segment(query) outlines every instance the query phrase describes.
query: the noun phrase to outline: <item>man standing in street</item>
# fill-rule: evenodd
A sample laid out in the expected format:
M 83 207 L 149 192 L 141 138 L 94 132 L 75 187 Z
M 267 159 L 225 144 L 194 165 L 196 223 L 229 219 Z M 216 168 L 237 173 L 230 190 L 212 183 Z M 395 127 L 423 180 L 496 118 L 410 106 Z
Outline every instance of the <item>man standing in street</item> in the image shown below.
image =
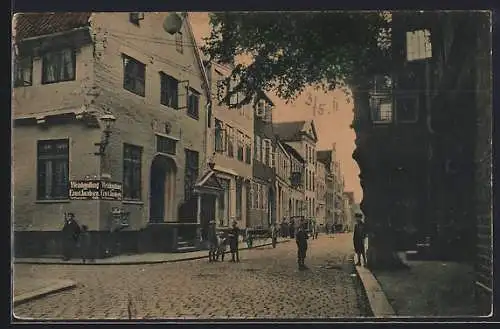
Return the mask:
M 79 237 L 80 231 L 80 227 L 74 217 L 76 216 L 72 213 L 67 213 L 66 216 L 65 223 L 62 229 L 62 234 L 63 260 L 71 260 L 71 259 L 76 248 Z
M 216 260 L 217 251 L 218 245 L 218 241 L 216 231 L 215 222 L 216 221 L 212 220 L 209 223 L 207 233 L 207 239 L 209 250 L 209 262 L 217 261 Z
M 298 266 L 299 270 L 303 270 L 308 269 L 305 265 L 305 259 L 308 245 L 307 241 L 309 237 L 305 229 L 305 225 L 304 223 L 300 223 L 296 235 L 295 235 L 297 247 L 297 254 Z
M 353 241 L 355 252 L 357 255 L 357 261 L 356 265 L 359 266 L 361 265 L 361 256 L 363 259 L 363 263 L 366 267 L 366 262 L 365 247 L 364 243 L 366 235 L 365 227 L 362 218 L 362 214 L 356 213 L 355 217 L 357 221 L 354 228 Z
M 231 261 L 234 262 L 239 262 L 239 250 L 238 246 L 239 242 L 238 240 L 239 234 L 239 229 L 236 221 L 232 221 L 232 227 L 229 231 L 229 236 L 230 250 L 232 257 Z
M 277 240 L 277 236 L 278 232 L 276 224 L 272 224 L 271 229 L 271 230 L 272 247 L 275 248 L 276 248 Z

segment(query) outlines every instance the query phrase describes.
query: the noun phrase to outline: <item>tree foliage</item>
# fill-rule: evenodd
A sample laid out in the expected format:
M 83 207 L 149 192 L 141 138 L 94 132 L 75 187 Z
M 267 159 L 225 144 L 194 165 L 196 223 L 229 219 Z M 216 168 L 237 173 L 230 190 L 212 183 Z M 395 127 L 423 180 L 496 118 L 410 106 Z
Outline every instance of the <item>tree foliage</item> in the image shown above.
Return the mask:
M 347 90 L 358 77 L 386 73 L 390 63 L 390 16 L 382 12 L 344 12 L 230 12 L 210 14 L 211 33 L 202 49 L 210 60 L 220 63 L 234 65 L 230 79 L 238 81 L 227 93 L 222 101 L 226 103 L 235 92 L 244 95 L 234 107 L 257 101 L 257 96 L 263 92 L 273 91 L 281 98 L 287 101 L 293 100 L 308 86 L 312 85 L 327 91 L 335 89 Z M 235 63 L 234 58 L 241 55 L 249 55 L 252 60 L 249 64 Z

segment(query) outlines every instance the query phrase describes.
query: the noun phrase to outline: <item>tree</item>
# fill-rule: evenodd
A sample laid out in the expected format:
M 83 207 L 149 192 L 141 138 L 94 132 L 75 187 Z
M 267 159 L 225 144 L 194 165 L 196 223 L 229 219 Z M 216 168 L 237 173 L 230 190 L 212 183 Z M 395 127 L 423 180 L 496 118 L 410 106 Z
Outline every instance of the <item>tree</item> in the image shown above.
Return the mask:
M 234 65 L 230 79 L 237 79 L 238 83 L 229 89 L 222 101 L 226 103 L 234 93 L 241 93 L 246 96 L 230 107 L 237 107 L 257 100 L 261 92 L 272 91 L 286 101 L 294 100 L 308 85 L 313 85 L 326 91 L 340 88 L 346 92 L 353 91 L 355 97 L 368 103 L 367 92 L 375 75 L 387 75 L 391 70 L 391 16 L 383 12 L 343 12 L 260 13 L 221 13 L 211 14 L 210 21 L 212 30 L 202 51 L 212 60 Z M 372 227 L 383 227 L 376 230 L 379 234 L 370 245 L 370 249 L 380 251 L 372 254 L 391 267 L 399 261 L 394 252 L 386 247 L 391 237 L 386 235 L 391 231 L 382 229 L 390 225 L 382 220 Z M 241 55 L 250 55 L 252 60 L 247 64 L 235 63 L 234 58 Z M 381 248 L 376 248 L 379 241 Z
M 273 91 L 281 98 L 287 101 L 294 100 L 309 84 L 324 90 L 342 89 L 347 92 L 357 85 L 357 81 L 369 76 L 386 72 L 390 67 L 390 16 L 383 12 L 310 12 L 260 13 L 256 12 L 238 13 L 210 13 L 211 35 L 205 39 L 206 43 L 202 50 L 211 60 L 225 64 L 233 64 L 233 71 L 228 80 L 238 81 L 228 91 L 222 102 L 227 102 L 234 93 L 240 93 L 246 96 L 230 107 L 237 107 L 257 100 L 259 93 Z M 252 59 L 249 64 L 235 63 L 234 58 L 241 55 L 249 55 Z

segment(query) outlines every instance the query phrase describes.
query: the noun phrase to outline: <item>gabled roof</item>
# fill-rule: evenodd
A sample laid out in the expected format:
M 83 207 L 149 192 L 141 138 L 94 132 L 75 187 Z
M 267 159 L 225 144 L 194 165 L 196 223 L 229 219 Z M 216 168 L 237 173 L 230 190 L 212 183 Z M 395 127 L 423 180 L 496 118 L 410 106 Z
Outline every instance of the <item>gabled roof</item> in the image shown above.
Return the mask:
M 15 32 L 16 40 L 34 37 L 67 31 L 72 29 L 89 26 L 89 20 L 92 14 L 91 12 L 59 12 L 55 13 L 22 13 L 16 14 L 15 21 L 16 21 Z
M 305 163 L 305 159 L 292 147 L 289 145 L 285 143 L 282 143 L 282 144 L 284 148 L 290 156 L 294 157 L 295 158 L 301 162 L 301 163 Z
M 295 121 L 293 122 L 287 122 L 273 123 L 273 129 L 274 133 L 278 136 L 278 138 L 284 141 L 292 141 L 300 139 L 300 133 L 305 125 L 305 121 Z
M 203 60 L 202 54 L 199 47 L 198 46 L 194 34 L 190 20 L 187 13 L 187 16 L 185 20 L 187 27 L 187 29 L 189 32 L 191 40 L 194 46 L 194 50 L 196 59 L 203 76 L 204 84 L 204 88 L 206 93 L 207 101 L 210 102 L 211 96 L 211 89 L 209 81 L 207 72 L 204 65 Z

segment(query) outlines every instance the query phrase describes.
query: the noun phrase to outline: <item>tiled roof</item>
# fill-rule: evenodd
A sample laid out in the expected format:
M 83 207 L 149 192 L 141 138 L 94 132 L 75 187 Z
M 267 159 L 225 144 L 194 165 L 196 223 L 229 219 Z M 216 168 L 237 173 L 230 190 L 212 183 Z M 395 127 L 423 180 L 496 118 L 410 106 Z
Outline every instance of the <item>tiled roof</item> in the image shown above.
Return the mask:
M 303 128 L 305 123 L 305 121 L 297 121 L 293 122 L 289 122 L 275 123 L 273 125 L 273 129 L 274 133 L 278 136 L 278 138 L 284 141 L 287 141 L 295 139 Z
M 16 16 L 16 21 L 15 32 L 17 40 L 44 35 L 61 32 L 89 25 L 89 19 L 92 13 L 90 12 L 59 12 L 55 13 L 21 13 Z

